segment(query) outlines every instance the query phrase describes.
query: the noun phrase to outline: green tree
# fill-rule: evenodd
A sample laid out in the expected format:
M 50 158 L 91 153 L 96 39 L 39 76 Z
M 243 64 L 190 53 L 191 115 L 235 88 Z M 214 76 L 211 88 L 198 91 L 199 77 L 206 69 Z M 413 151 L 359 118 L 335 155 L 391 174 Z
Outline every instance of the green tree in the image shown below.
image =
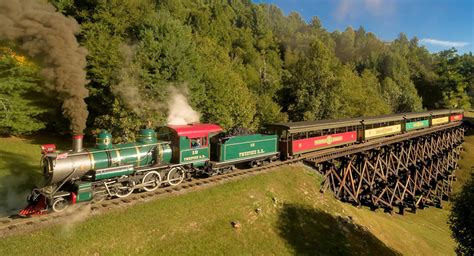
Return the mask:
M 140 1 L 50 0 L 62 13 L 74 17 L 82 25 L 82 34 L 77 38 L 89 51 L 87 67 L 90 95 L 87 101 L 90 114 L 87 126 L 111 129 L 117 139 L 129 137 L 147 120 L 154 120 L 156 125 L 164 124 L 167 114 L 166 104 L 169 86 L 187 87 L 190 104 L 202 113 L 202 122 L 217 122 L 227 128 L 238 125 L 247 126 L 255 129 L 264 123 L 285 120 L 308 120 L 415 111 L 440 107 L 467 107 L 474 102 L 473 65 L 472 54 L 458 55 L 454 53 L 432 54 L 418 44 L 418 38 L 409 39 L 402 33 L 392 42 L 383 41 L 362 27 L 329 33 L 315 16 L 308 23 L 296 11 L 286 15 L 275 5 L 253 3 L 249 0 L 223 1 L 169 0 L 158 1 L 148 0 Z
M 287 102 L 282 102 L 288 110 L 289 115 L 292 120 L 314 120 L 334 117 L 340 103 L 336 100 L 337 88 L 336 70 L 338 69 L 339 63 L 331 51 L 325 47 L 321 41 L 316 40 L 311 45 L 309 52 L 305 55 L 299 57 L 299 61 L 289 67 L 289 73 L 286 79 L 286 85 L 283 89 L 282 93 L 288 95 L 284 97 Z
M 335 39 L 336 45 L 335 52 L 337 57 L 344 63 L 354 61 L 356 49 L 355 48 L 355 31 L 350 27 L 349 27 L 342 33 L 336 33 L 332 35 Z
M 13 135 L 27 134 L 45 128 L 46 122 L 41 119 L 41 115 L 47 111 L 39 100 L 38 94 L 42 94 L 42 83 L 37 74 L 38 70 L 32 63 L 25 61 L 23 57 L 19 57 L 7 48 L 0 48 L 0 134 L 15 134 Z
M 463 108 L 468 109 L 470 108 L 469 87 L 472 87 L 473 78 L 472 77 L 474 67 L 473 62 L 468 60 L 473 58 L 465 57 L 464 59 L 457 54 L 455 49 L 443 51 L 437 55 L 438 64 L 437 62 L 438 83 L 442 92 L 442 99 L 439 105 L 446 108 Z
M 204 46 L 200 48 L 200 53 L 203 59 L 207 60 L 200 66 L 203 76 L 201 82 L 205 89 L 206 93 L 203 102 L 198 106 L 203 116 L 203 121 L 218 123 L 226 129 L 237 126 L 242 126 L 254 129 L 258 128 L 258 123 L 254 123 L 254 118 L 256 111 L 255 96 L 249 91 L 240 75 L 233 70 L 231 60 L 224 50 L 209 39 L 203 38 L 199 43 Z
M 403 58 L 401 54 L 395 50 L 387 53 L 380 59 L 378 70 L 380 70 L 381 77 L 386 81 L 391 81 L 390 90 L 383 93 L 392 100 L 392 112 L 409 112 L 422 110 L 422 103 L 415 86 L 413 82 L 410 78 L 410 74 L 407 61 Z M 398 88 L 399 89 L 394 89 L 393 82 Z M 390 78 L 390 80 L 386 80 L 386 78 Z M 395 93 L 394 95 L 390 95 L 391 93 Z
M 372 116 L 387 114 L 391 111 L 389 104 L 385 100 L 382 93 L 382 88 L 375 74 L 369 70 L 364 70 L 361 76 L 360 76 L 345 65 L 337 75 L 340 86 L 339 93 L 336 98 L 341 102 L 341 106 L 336 113 L 335 117 L 340 118 L 349 117 Z

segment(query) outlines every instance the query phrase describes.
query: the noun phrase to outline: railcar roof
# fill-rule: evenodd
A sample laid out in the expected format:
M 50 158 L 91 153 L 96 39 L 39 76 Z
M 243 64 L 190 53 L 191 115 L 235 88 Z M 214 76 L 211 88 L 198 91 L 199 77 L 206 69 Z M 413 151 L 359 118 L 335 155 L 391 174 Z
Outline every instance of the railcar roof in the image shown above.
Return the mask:
M 430 113 L 431 114 L 429 111 L 426 111 L 422 112 L 417 112 L 407 113 L 405 114 L 405 118 L 409 119 L 413 118 L 426 117 L 430 117 Z
M 167 127 L 172 130 L 175 131 L 178 136 L 184 136 L 190 138 L 195 138 L 208 136 L 209 133 L 221 132 L 223 130 L 220 126 L 213 124 L 190 124 L 188 125 L 168 125 Z
M 276 123 L 265 125 L 269 128 L 276 128 L 282 130 L 289 130 L 290 133 L 303 132 L 307 131 L 327 129 L 344 127 L 360 125 L 361 119 L 359 118 L 349 118 L 345 119 L 335 119 L 327 120 L 305 121 L 296 122 L 282 123 Z
M 364 117 L 363 116 L 362 121 L 365 125 L 370 124 L 381 123 L 385 122 L 398 121 L 400 120 L 401 122 L 404 118 L 405 114 L 390 114 L 388 115 L 374 116 L 368 117 Z
M 464 109 L 454 109 L 450 111 L 452 112 L 450 113 L 464 113 Z
M 448 109 L 442 109 L 440 110 L 434 110 L 430 111 L 432 115 L 439 115 L 448 114 L 452 111 Z

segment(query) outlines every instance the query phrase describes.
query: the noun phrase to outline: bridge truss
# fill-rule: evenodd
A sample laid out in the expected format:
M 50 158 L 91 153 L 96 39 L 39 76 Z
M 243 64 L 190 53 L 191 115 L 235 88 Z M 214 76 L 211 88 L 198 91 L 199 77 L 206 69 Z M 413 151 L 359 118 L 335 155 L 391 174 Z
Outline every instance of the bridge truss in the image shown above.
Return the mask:
M 338 199 L 357 205 L 365 205 L 373 209 L 382 208 L 390 212 L 397 206 L 402 214 L 405 208 L 410 208 L 413 212 L 418 208 L 422 208 L 429 205 L 440 207 L 443 200 L 447 199 L 451 190 L 464 136 L 464 129 L 460 127 L 450 127 L 446 129 L 439 129 L 432 132 L 409 137 L 392 140 L 393 142 L 381 143 L 368 148 L 357 150 L 352 153 L 337 157 L 315 158 L 309 158 L 305 161 L 311 164 L 319 170 L 324 176 L 322 191 L 331 190 Z

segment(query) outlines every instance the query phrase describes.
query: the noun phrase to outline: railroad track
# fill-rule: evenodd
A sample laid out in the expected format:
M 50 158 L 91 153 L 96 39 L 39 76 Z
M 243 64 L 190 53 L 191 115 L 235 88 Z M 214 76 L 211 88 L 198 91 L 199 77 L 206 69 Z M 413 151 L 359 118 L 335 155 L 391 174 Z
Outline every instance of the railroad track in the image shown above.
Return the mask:
M 13 216 L 0 218 L 0 237 L 2 237 L 14 234 L 34 230 L 48 225 L 62 223 L 77 212 L 89 206 L 91 211 L 88 216 L 108 210 L 136 204 L 142 202 L 170 196 L 184 194 L 188 192 L 197 190 L 250 176 L 268 172 L 276 169 L 275 167 L 297 163 L 305 160 L 313 164 L 349 155 L 385 145 L 394 143 L 435 132 L 456 127 L 461 124 L 451 124 L 430 128 L 414 132 L 370 141 L 363 144 L 355 144 L 349 147 L 329 149 L 303 155 L 299 157 L 285 161 L 276 161 L 266 165 L 249 169 L 238 169 L 232 172 L 206 178 L 195 179 L 184 182 L 176 186 L 169 186 L 161 187 L 154 191 L 134 193 L 126 198 L 117 198 L 96 202 L 82 203 L 71 207 L 75 210 L 68 210 L 58 213 L 53 213 L 25 218 Z

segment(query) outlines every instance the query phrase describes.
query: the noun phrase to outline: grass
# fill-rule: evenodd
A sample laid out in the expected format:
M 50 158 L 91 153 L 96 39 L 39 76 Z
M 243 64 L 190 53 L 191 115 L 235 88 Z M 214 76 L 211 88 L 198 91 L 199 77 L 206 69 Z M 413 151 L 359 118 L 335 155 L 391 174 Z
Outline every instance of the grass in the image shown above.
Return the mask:
M 59 147 L 64 149 L 66 145 L 63 140 L 56 137 L 26 138 L 8 137 L 10 138 L 0 138 L 0 217 L 16 211 L 19 207 L 23 206 L 26 196 L 33 186 L 41 184 L 43 179 L 40 167 L 40 162 L 41 154 L 39 144 L 56 143 Z
M 290 254 L 357 255 L 391 255 L 400 253 L 410 255 L 453 255 L 455 244 L 451 237 L 447 221 L 449 213 L 449 203 L 442 209 L 430 208 L 401 216 L 396 214 L 390 215 L 381 211 L 373 212 L 365 208 L 360 209 L 338 201 L 328 192 L 324 194 L 319 193 L 321 176 L 303 165 L 281 168 L 277 171 L 221 185 L 200 191 L 141 204 L 131 207 L 118 209 L 83 220 L 83 214 L 77 214 L 68 224 L 49 227 L 35 232 L 7 237 L 0 240 L 0 255 L 49 255 L 53 252 L 63 255 L 114 255 L 135 254 L 146 255 L 169 254 L 173 255 L 184 254 L 269 254 L 286 255 Z M 37 169 L 39 156 L 38 142 L 32 139 L 2 138 L 0 142 L 0 180 L 23 173 L 28 178 L 21 184 L 30 185 L 41 176 Z M 462 176 L 469 172 L 474 164 L 474 136 L 467 137 L 458 175 Z M 236 229 L 231 226 L 231 221 L 239 221 L 242 228 Z M 12 184 L 2 182 L 3 190 Z M 351 216 L 352 221 L 347 221 L 347 216 Z M 262 211 L 257 214 L 257 207 Z

